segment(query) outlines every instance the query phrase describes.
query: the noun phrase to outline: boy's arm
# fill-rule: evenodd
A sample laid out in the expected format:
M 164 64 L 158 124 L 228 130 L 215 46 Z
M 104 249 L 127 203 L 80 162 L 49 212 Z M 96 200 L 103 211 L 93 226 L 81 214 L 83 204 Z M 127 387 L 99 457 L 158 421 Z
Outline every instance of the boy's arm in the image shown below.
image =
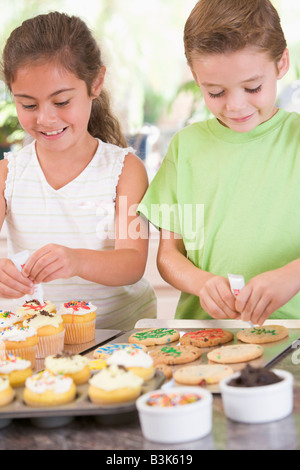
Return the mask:
M 183 240 L 171 232 L 165 230 L 161 230 L 159 250 L 158 249 L 157 263 L 158 269 L 163 279 L 174 287 L 182 291 L 199 297 L 202 308 L 214 318 L 222 319 L 223 318 L 235 318 L 239 316 L 235 309 L 235 300 L 231 292 L 228 280 L 220 276 L 218 276 L 198 268 L 187 258 Z
M 11 260 L 5 258 L 0 260 L 0 297 L 7 298 L 19 298 L 25 295 L 33 292 L 33 283 L 19 272 Z M 8 169 L 8 164 L 7 160 L 0 160 L 0 230 L 2 228 L 6 212 L 6 202 L 4 194 Z
M 148 251 L 148 223 L 136 213 L 137 206 L 147 189 L 148 181 L 146 170 L 141 160 L 133 154 L 128 154 L 125 159 L 124 166 L 118 182 L 116 204 L 116 232 L 115 249 L 107 251 L 98 251 L 86 249 L 73 249 L 54 244 L 47 245 L 36 251 L 28 260 L 23 270 L 24 274 L 36 282 L 47 282 L 59 278 L 68 278 L 74 276 L 78 276 L 90 281 L 105 285 L 116 286 L 133 284 L 143 276 L 146 264 Z

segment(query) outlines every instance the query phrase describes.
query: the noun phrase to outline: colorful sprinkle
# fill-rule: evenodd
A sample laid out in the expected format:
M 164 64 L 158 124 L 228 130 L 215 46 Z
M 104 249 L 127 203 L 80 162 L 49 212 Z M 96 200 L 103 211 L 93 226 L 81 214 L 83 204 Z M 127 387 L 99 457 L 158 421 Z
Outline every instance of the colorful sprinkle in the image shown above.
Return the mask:
M 164 393 L 151 394 L 146 403 L 148 406 L 169 407 L 180 406 L 194 403 L 202 399 L 201 395 L 193 393 L 178 394 L 174 393 L 168 394 Z

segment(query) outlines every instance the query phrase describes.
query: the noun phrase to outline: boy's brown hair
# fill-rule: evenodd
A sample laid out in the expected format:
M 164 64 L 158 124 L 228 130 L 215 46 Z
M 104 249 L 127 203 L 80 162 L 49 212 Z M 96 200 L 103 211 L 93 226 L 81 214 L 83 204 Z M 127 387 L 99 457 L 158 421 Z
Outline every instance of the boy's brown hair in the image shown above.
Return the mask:
M 185 52 L 188 63 L 191 67 L 192 60 L 196 55 L 226 53 L 235 52 L 249 46 L 253 46 L 262 52 L 268 53 L 271 59 L 278 63 L 287 45 L 284 34 L 282 30 L 279 16 L 276 10 L 269 0 L 200 0 L 195 6 L 190 15 L 186 23 L 184 31 L 184 40 Z

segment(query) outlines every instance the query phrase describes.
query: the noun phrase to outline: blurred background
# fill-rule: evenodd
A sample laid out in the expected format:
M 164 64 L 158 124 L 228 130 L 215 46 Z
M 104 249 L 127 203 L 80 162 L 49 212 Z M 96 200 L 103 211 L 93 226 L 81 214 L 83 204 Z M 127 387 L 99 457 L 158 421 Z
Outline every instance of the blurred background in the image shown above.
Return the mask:
M 204 104 L 201 93 L 192 80 L 192 76 L 186 64 L 183 46 L 183 29 L 186 20 L 197 0 L 12 0 L 8 1 L 0 0 L 1 7 L 0 24 L 0 45 L 2 49 L 11 31 L 21 23 L 24 19 L 54 10 L 76 15 L 85 20 L 99 43 L 107 70 L 105 86 L 110 93 L 115 113 L 121 122 L 130 144 L 135 147 L 139 156 L 144 161 L 150 181 L 157 171 L 173 134 L 191 122 L 208 118 L 209 113 Z M 278 105 L 288 110 L 300 111 L 300 0 L 272 0 L 280 15 L 291 55 L 291 67 L 289 73 L 278 84 Z M 0 80 L 0 159 L 9 148 L 22 145 L 24 135 L 18 124 L 14 105 L 2 82 Z M 161 279 L 156 269 L 155 261 L 158 239 L 158 234 L 152 230 L 149 259 L 146 275 L 155 287 L 159 301 L 159 316 L 173 316 L 179 293 L 165 284 Z M 0 235 L 0 257 L 5 250 L 5 229 Z

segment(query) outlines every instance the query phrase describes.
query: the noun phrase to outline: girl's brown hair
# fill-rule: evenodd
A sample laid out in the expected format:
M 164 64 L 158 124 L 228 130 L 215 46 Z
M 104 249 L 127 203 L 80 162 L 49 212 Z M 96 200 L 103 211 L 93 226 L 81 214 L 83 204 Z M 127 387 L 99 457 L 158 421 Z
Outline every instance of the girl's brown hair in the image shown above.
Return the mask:
M 9 90 L 19 67 L 39 61 L 53 61 L 74 74 L 86 83 L 89 96 L 91 96 L 92 84 L 99 74 L 102 66 L 101 53 L 96 41 L 84 21 L 77 17 L 57 12 L 52 12 L 48 14 L 39 15 L 24 22 L 12 32 L 6 43 L 3 53 L 2 66 L 4 78 Z M 91 115 L 88 125 L 88 130 L 93 137 L 98 138 L 105 142 L 114 144 L 124 147 L 128 146 L 118 121 L 111 111 L 109 98 L 106 91 L 102 90 L 99 97 L 93 99 Z
M 184 31 L 184 43 L 187 60 L 191 67 L 193 57 L 201 54 L 224 53 L 235 52 L 249 46 L 253 46 L 264 52 L 268 53 L 271 59 L 278 63 L 286 47 L 286 41 L 281 27 L 279 15 L 274 7 L 269 0 L 200 0 L 195 6 L 190 15 L 186 23 Z

